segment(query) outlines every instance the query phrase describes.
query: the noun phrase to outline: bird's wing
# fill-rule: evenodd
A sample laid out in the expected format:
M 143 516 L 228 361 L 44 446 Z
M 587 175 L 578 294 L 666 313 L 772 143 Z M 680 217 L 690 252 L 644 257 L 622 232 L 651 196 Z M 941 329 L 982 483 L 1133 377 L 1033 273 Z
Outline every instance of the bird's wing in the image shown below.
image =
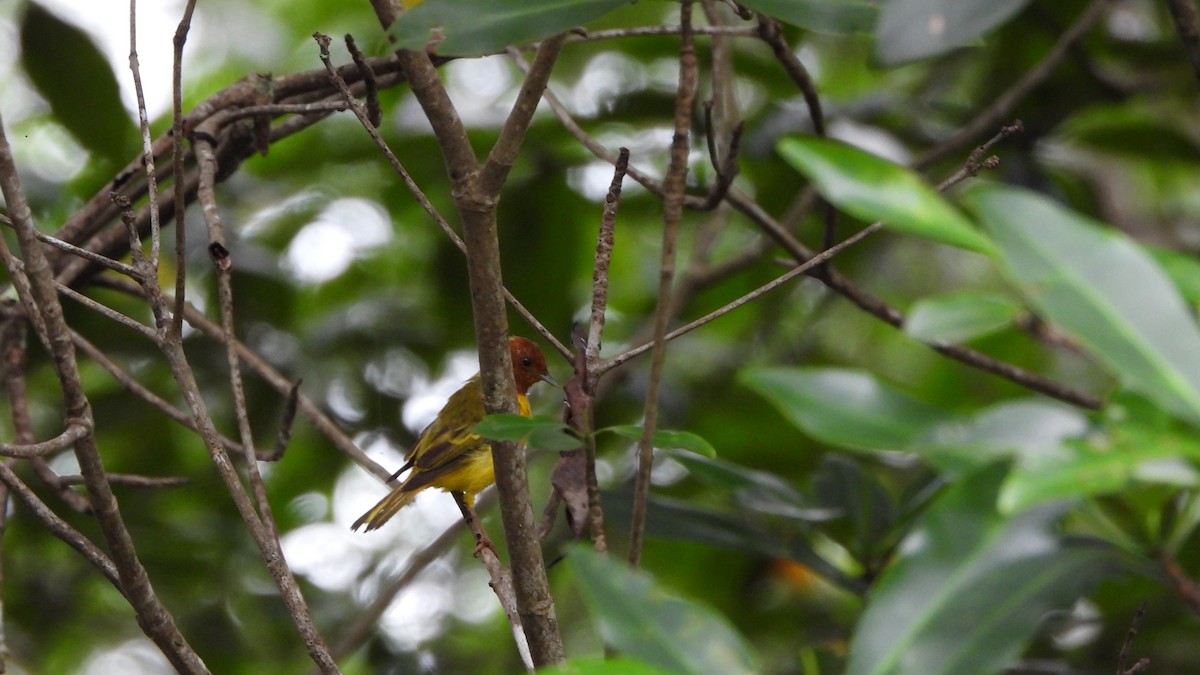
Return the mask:
M 409 456 L 409 462 L 413 467 L 413 472 L 403 485 L 405 490 L 415 490 L 435 482 L 440 477 L 452 471 L 481 449 L 487 448 L 486 441 L 472 430 L 484 415 L 481 386 L 477 375 L 453 394 L 439 415 L 422 434 Z

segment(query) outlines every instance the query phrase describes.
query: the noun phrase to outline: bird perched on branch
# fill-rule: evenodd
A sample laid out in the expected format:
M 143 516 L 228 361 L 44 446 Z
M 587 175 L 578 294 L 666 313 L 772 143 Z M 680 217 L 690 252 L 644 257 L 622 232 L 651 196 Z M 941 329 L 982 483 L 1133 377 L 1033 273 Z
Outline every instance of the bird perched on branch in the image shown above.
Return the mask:
M 410 503 L 420 491 L 433 486 L 452 493 L 463 508 L 464 516 L 471 525 L 475 495 L 495 481 L 490 441 L 473 432 L 474 427 L 486 416 L 480 375 L 476 374 L 454 393 L 432 423 L 424 430 L 410 452 L 406 463 L 391 478 L 411 469 L 410 475 L 352 525 L 352 531 L 366 525 L 366 532 L 379 528 L 399 510 Z M 540 380 L 558 386 L 548 372 L 544 355 L 536 344 L 524 337 L 510 337 L 509 342 L 519 413 L 529 417 L 531 410 L 526 394 L 530 388 Z M 480 529 L 476 534 L 480 548 L 485 547 L 486 538 Z

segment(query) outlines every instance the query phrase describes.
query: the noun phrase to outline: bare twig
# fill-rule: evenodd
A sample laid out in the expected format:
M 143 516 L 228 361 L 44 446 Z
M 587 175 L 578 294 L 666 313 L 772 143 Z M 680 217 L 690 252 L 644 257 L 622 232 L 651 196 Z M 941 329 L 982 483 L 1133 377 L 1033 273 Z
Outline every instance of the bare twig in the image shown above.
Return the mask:
M 40 443 L 20 444 L 14 444 L 0 443 L 0 455 L 12 458 L 21 458 L 40 457 L 59 452 L 71 447 L 77 442 L 91 433 L 92 429 L 86 423 L 72 422 L 67 425 L 64 431 L 54 438 Z
M 149 489 L 155 489 L 181 486 L 190 483 L 190 479 L 185 477 L 159 477 L 114 473 L 109 473 L 108 477 L 111 484 L 126 487 Z M 77 485 L 85 483 L 83 477 L 76 475 L 63 475 L 60 480 L 66 485 Z
M 653 436 L 657 422 L 659 391 L 665 358 L 667 326 L 671 307 L 671 292 L 675 271 L 676 236 L 682 220 L 688 157 L 690 124 L 696 89 L 696 55 L 691 29 L 691 0 L 682 0 L 680 13 L 681 37 L 679 79 L 675 108 L 674 135 L 670 153 L 671 158 L 664 184 L 664 224 L 658 298 L 654 328 L 649 380 L 643 419 L 643 432 L 638 444 L 638 459 L 632 515 L 629 561 L 635 568 L 640 563 L 653 457 Z
M 172 143 L 173 199 L 176 206 L 186 201 L 186 188 L 184 180 L 184 121 L 182 109 L 182 56 L 197 0 L 188 0 L 173 37 L 172 109 L 173 113 L 171 139 Z M 186 237 L 185 208 L 174 208 L 175 224 L 175 302 L 172 312 L 172 335 L 182 340 L 182 309 L 186 295 Z
M 1130 647 L 1139 630 L 1146 613 L 1146 602 L 1141 602 L 1128 630 L 1118 656 L 1117 675 L 1135 675 L 1147 669 L 1150 664 L 1149 658 L 1141 658 L 1127 669 L 1125 665 Z
M 138 115 L 143 147 L 143 157 L 149 200 L 151 238 L 150 269 L 157 272 L 160 249 L 160 227 L 158 202 L 157 179 L 155 172 L 154 155 L 140 72 L 139 61 L 137 53 L 136 41 L 136 0 L 130 0 L 129 22 L 130 38 L 129 66 L 131 71 L 137 103 Z
M 290 441 L 293 426 L 298 405 L 299 391 L 301 380 L 297 380 L 291 389 L 287 397 L 279 431 L 274 448 L 269 454 L 258 453 L 258 461 L 275 462 L 282 458 Z

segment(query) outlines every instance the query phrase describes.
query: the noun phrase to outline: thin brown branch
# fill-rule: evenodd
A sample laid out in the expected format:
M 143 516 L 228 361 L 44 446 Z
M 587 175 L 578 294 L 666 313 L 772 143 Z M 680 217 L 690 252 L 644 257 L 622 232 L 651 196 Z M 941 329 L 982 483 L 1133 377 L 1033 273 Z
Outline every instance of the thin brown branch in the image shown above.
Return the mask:
M 664 220 L 657 306 L 653 334 L 649 381 L 643 416 L 643 432 L 638 444 L 636 477 L 633 501 L 629 561 L 634 568 L 640 564 L 653 458 L 653 437 L 657 421 L 659 392 L 665 362 L 667 325 L 671 311 L 671 292 L 675 274 L 676 238 L 682 220 L 688 164 L 690 125 L 696 90 L 697 69 L 695 48 L 691 31 L 692 1 L 682 0 L 680 13 L 681 37 L 679 76 L 674 118 L 674 134 L 670 152 L 670 162 L 664 182 Z
M 149 198 L 151 241 L 151 248 L 149 259 L 151 269 L 157 272 L 161 240 L 161 231 L 159 217 L 158 195 L 153 146 L 141 77 L 137 51 L 136 12 L 136 0 L 130 0 L 129 19 L 130 44 L 129 61 L 137 103 L 140 130 L 143 148 L 143 160 Z
M 184 119 L 182 109 L 182 57 L 197 0 L 188 0 L 173 37 L 172 114 L 171 145 L 172 149 L 173 203 L 177 205 L 186 202 L 186 188 L 184 178 L 185 151 L 184 146 Z M 185 208 L 174 208 L 175 226 L 175 303 L 172 312 L 172 336 L 182 340 L 182 308 L 186 295 L 186 235 Z
M 34 233 L 40 241 L 67 253 L 100 265 L 106 268 L 128 276 L 133 277 L 137 274 L 136 270 L 131 266 L 103 255 L 84 249 L 45 233 L 38 232 Z M 6 218 L 0 217 L 0 223 L 12 228 L 12 222 Z
M 258 453 L 258 461 L 269 462 L 279 461 L 283 456 L 289 443 L 298 406 L 299 390 L 302 380 L 297 380 L 291 389 L 287 397 L 279 431 L 277 435 L 276 442 L 271 453 Z
M 108 477 L 111 484 L 126 487 L 149 489 L 156 489 L 182 486 L 190 483 L 191 479 L 184 477 L 158 477 L 116 473 L 109 473 Z M 83 477 L 78 475 L 64 475 L 59 478 L 66 485 L 80 485 L 84 483 Z
M 159 337 L 154 329 L 75 290 L 55 281 L 55 286 L 61 294 L 96 312 L 129 328 L 140 334 L 156 344 L 159 342 Z
M 52 439 L 38 443 L 22 444 L 16 444 L 0 443 L 0 456 L 15 458 L 22 458 L 41 457 L 62 451 L 71 447 L 77 442 L 91 433 L 92 429 L 84 423 L 72 422 L 59 435 Z
M 1140 659 L 1129 668 L 1125 667 L 1130 647 L 1139 630 L 1146 613 L 1146 603 L 1142 601 L 1132 620 L 1118 656 L 1117 675 L 1134 675 L 1143 671 L 1149 667 L 1151 661 L 1146 658 Z
M 353 61 L 360 71 L 365 88 L 365 93 L 367 117 L 372 126 L 377 127 L 382 123 L 382 112 L 378 96 L 378 87 L 373 71 L 354 41 L 351 35 L 347 34 L 344 39 Z

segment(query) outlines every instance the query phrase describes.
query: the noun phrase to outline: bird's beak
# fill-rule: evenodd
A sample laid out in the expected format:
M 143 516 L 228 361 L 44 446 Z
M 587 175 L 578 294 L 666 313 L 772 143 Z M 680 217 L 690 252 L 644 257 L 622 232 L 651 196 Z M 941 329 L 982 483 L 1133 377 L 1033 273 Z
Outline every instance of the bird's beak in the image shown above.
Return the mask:
M 546 372 L 538 375 L 540 379 L 557 388 L 561 388 L 557 381 L 548 373 L 550 372 Z

